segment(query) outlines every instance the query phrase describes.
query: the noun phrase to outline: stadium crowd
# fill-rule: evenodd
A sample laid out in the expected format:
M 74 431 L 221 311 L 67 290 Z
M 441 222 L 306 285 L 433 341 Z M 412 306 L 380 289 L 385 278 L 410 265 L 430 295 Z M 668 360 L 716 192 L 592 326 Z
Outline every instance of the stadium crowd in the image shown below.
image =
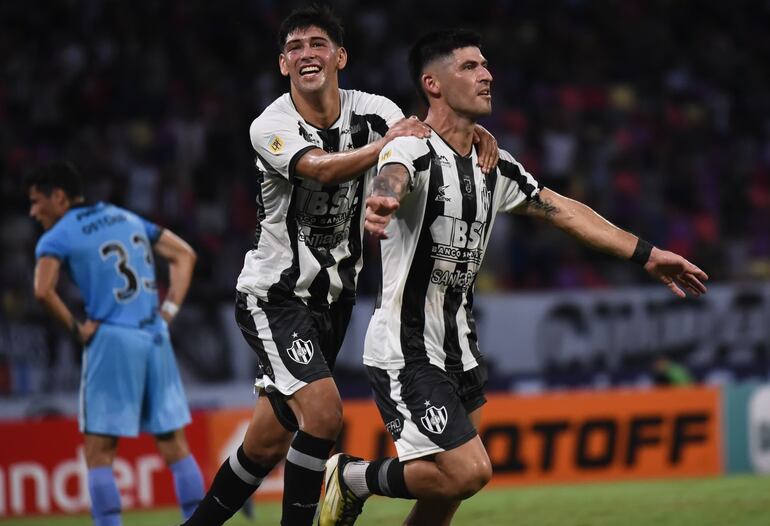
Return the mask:
M 618 225 L 686 257 L 708 271 L 712 282 L 770 278 L 770 70 L 770 41 L 766 37 L 770 14 L 766 4 L 654 0 L 431 2 L 334 2 L 346 25 L 351 59 L 341 86 L 386 95 L 409 113 L 422 114 L 406 69 L 406 49 L 415 36 L 429 28 L 462 23 L 481 31 L 493 76 L 494 116 L 482 124 L 532 173 L 547 186 L 585 202 Z M 275 68 L 278 49 L 273 37 L 290 4 L 268 0 L 102 2 L 97 0 L 68 0 L 34 8 L 19 0 L 0 3 L 0 317 L 4 323 L 44 320 L 31 295 L 36 227 L 26 216 L 28 204 L 21 185 L 22 173 L 38 162 L 66 156 L 86 175 L 89 199 L 113 201 L 171 228 L 195 246 L 199 258 L 189 302 L 203 306 L 231 300 L 244 253 L 251 245 L 255 218 L 253 153 L 248 136 L 249 123 L 288 85 Z M 584 249 L 549 227 L 521 218 L 500 217 L 476 290 L 510 291 L 601 287 L 648 283 L 640 269 Z M 376 292 L 376 273 L 365 268 L 359 288 L 364 295 Z M 0 393 L 3 367 L 9 355 L 0 348 Z

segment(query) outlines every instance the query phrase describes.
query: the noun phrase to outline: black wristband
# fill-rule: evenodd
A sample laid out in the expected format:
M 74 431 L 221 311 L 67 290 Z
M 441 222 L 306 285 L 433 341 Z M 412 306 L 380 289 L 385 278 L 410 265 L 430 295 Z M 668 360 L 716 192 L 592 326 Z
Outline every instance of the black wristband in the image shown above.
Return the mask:
M 631 255 L 630 260 L 642 266 L 646 264 L 649 259 L 653 246 L 653 245 L 641 238 L 639 238 L 633 254 Z

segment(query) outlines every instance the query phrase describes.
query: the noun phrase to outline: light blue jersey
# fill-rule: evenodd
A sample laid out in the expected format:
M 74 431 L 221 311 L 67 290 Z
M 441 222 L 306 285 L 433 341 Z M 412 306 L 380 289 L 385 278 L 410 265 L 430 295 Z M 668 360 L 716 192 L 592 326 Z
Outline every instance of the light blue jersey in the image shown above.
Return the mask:
M 72 208 L 40 238 L 36 248 L 36 257 L 55 256 L 67 268 L 83 297 L 88 318 L 102 322 L 83 352 L 79 416 L 81 432 L 117 436 L 135 436 L 141 431 L 159 434 L 179 429 L 190 422 L 190 415 L 170 340 L 166 323 L 159 314 L 152 246 L 161 235 L 163 229 L 131 212 L 107 203 Z
M 152 246 L 160 236 L 163 229 L 133 213 L 113 205 L 101 202 L 94 205 L 73 207 L 50 229 L 40 239 L 36 248 L 36 258 L 47 256 L 55 257 L 68 269 L 83 297 L 88 318 L 102 322 L 129 327 L 150 327 L 159 323 L 158 304 Z

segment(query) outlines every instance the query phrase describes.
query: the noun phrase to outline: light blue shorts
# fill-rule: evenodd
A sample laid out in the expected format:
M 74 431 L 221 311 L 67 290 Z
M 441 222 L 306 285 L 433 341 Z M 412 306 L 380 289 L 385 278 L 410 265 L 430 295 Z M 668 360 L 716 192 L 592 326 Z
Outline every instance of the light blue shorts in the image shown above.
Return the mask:
M 137 436 L 140 431 L 155 434 L 162 434 L 182 428 L 191 421 L 190 414 L 168 333 L 165 327 L 158 332 L 112 325 L 102 324 L 83 352 L 79 410 L 80 431 L 84 433 L 118 436 Z

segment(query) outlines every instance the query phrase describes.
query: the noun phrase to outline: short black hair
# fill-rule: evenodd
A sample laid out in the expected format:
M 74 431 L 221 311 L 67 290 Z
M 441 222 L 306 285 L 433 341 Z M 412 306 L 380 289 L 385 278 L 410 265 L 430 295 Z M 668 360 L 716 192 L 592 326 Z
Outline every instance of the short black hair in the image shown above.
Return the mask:
M 289 14 L 281 23 L 278 34 L 278 47 L 280 52 L 283 52 L 287 37 L 291 33 L 299 29 L 305 29 L 312 26 L 322 29 L 337 46 L 342 47 L 344 38 L 344 29 L 339 19 L 328 6 L 318 5 L 312 5 L 312 6 L 296 9 Z
M 38 166 L 26 174 L 24 178 L 24 184 L 27 191 L 34 186 L 36 190 L 49 197 L 56 187 L 63 190 L 70 200 L 77 199 L 83 197 L 83 185 L 81 175 L 71 163 L 64 161 L 53 161 Z
M 481 36 L 474 31 L 465 29 L 445 29 L 429 33 L 421 37 L 411 48 L 408 57 L 410 74 L 420 96 L 427 105 L 428 99 L 422 88 L 421 77 L 425 66 L 436 59 L 449 55 L 455 50 L 467 47 L 476 47 L 481 48 Z

